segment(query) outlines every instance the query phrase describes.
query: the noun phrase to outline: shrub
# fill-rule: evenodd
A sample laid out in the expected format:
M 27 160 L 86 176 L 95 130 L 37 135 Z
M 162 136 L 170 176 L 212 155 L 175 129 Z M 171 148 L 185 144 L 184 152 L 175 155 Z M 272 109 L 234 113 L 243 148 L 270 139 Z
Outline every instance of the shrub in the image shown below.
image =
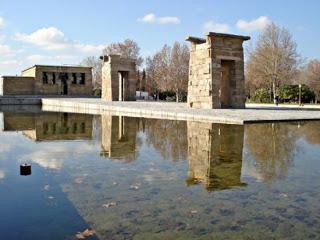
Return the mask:
M 270 101 L 270 96 L 267 90 L 263 88 L 259 89 L 257 89 L 252 96 L 250 100 L 252 101 L 250 102 L 263 103 L 269 103 Z
M 299 85 L 284 85 L 279 88 L 279 98 L 284 102 L 298 102 L 299 100 Z M 315 96 L 314 92 L 306 85 L 302 85 L 301 88 L 301 98 L 302 102 L 307 103 L 308 103 L 314 100 Z
M 102 92 L 101 88 L 96 88 L 94 89 L 93 90 L 93 95 L 97 97 L 101 97 Z

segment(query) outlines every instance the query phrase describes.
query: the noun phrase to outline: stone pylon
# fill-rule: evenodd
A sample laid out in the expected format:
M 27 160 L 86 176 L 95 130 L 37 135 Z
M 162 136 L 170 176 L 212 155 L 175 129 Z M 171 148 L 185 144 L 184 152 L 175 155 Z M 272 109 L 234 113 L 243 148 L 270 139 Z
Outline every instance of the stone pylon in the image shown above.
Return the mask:
M 102 72 L 102 99 L 108 101 L 132 101 L 136 100 L 136 88 L 137 76 L 136 65 L 135 60 L 120 57 L 119 55 L 109 55 L 100 57 L 103 61 Z
M 194 37 L 189 37 L 186 39 L 192 43 L 191 48 L 189 70 L 188 95 L 188 106 L 196 108 L 206 108 L 210 109 L 215 108 L 245 108 L 245 87 L 243 42 L 251 38 L 247 36 L 243 36 L 210 32 L 206 35 L 206 39 Z

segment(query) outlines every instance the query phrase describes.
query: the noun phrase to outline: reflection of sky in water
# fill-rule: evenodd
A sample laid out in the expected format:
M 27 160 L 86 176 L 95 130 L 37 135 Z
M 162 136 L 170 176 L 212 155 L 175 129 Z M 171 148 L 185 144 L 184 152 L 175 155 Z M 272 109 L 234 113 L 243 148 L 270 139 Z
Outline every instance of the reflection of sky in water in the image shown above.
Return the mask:
M 21 118 L 8 114 L 11 124 L 6 127 L 6 120 L 0 135 L 0 194 L 1 230 L 3 239 L 73 239 L 76 233 L 92 227 L 99 239 L 215 239 L 258 239 L 264 238 L 314 239 L 320 237 L 319 226 L 320 217 L 318 204 L 320 183 L 317 179 L 320 173 L 319 156 L 320 136 L 317 131 L 320 122 L 264 124 L 240 126 L 128 118 L 54 114 L 34 114 L 29 119 Z M 19 176 L 19 165 L 24 162 L 32 163 L 32 175 L 27 177 Z M 33 127 L 27 132 L 23 130 L 29 120 Z

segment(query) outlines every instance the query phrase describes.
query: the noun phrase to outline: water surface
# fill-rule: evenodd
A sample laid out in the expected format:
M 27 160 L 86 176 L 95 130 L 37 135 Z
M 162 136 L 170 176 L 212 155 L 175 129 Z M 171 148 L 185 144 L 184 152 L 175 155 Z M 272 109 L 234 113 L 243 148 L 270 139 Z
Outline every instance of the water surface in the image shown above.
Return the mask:
M 1 239 L 77 239 L 76 234 L 87 229 L 93 230 L 96 234 L 86 239 L 320 239 L 320 160 L 320 122 L 300 122 L 239 125 L 228 125 L 207 123 L 133 118 L 105 115 L 99 116 L 64 113 L 55 113 L 6 108 L 0 115 L 0 199 Z M 32 175 L 20 176 L 19 166 L 23 163 L 31 163 Z

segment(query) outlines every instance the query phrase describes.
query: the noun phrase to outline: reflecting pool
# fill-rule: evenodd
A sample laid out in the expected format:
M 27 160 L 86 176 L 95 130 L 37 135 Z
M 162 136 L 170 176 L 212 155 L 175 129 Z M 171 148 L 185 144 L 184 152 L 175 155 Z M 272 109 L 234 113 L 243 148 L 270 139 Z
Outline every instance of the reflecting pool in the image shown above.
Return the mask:
M 236 125 L 150 119 L 105 115 L 88 115 L 65 113 L 42 112 L 38 109 L 12 109 L 8 107 L 0 113 L 0 223 L 1 239 L 278 239 L 320 239 L 320 147 L 320 122 L 290 122 Z M 20 164 L 31 164 L 31 175 L 20 175 Z

